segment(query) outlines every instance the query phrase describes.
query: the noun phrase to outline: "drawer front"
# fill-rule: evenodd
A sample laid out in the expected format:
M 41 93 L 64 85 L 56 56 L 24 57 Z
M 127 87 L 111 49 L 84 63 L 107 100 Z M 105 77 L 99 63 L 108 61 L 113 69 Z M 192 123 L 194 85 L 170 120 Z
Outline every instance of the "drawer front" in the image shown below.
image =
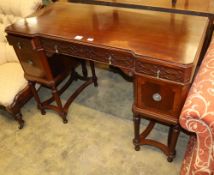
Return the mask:
M 41 39 L 41 42 L 42 46 L 46 51 L 70 55 L 70 56 L 77 57 L 85 59 L 88 59 L 99 62 L 124 68 L 129 69 L 133 68 L 134 64 L 134 59 L 132 55 L 123 51 L 113 50 L 115 49 L 109 50 L 111 49 L 100 48 L 88 45 L 83 45 L 76 43 L 72 43 L 68 42 L 45 39 Z
M 21 64 L 23 69 L 24 69 L 25 75 L 36 77 L 42 78 L 46 77 L 46 74 L 44 70 L 43 65 L 41 61 L 41 56 L 40 58 L 39 52 L 33 49 L 33 43 L 31 39 L 32 38 L 24 38 L 20 37 L 12 36 L 9 35 L 7 38 L 10 44 L 13 45 L 14 48 L 19 60 Z
M 14 36 L 10 35 L 8 35 L 7 38 L 8 42 L 12 45 L 13 45 L 13 47 L 18 49 L 19 50 L 26 51 L 33 50 L 32 43 L 32 42 L 31 38 L 21 37 Z
M 135 88 L 136 97 L 135 98 L 135 103 L 137 107 L 154 113 L 166 115 L 170 115 L 172 117 L 179 117 L 180 112 L 184 102 L 186 95 L 189 89 L 185 86 L 178 85 L 161 81 L 155 79 L 151 79 L 143 77 L 136 77 Z
M 184 69 L 180 68 L 176 68 L 157 64 L 153 63 L 146 62 L 139 59 L 136 60 L 136 65 L 135 70 L 138 74 L 139 73 L 162 79 L 178 82 L 183 83 L 190 81 L 191 77 L 191 70 L 190 68 Z
M 40 78 L 45 78 L 46 76 L 46 71 L 44 69 L 43 65 L 37 52 L 35 51 L 31 51 L 25 52 L 27 51 L 21 51 L 16 49 L 16 52 L 19 58 L 21 64 L 23 68 L 26 75 L 35 77 Z

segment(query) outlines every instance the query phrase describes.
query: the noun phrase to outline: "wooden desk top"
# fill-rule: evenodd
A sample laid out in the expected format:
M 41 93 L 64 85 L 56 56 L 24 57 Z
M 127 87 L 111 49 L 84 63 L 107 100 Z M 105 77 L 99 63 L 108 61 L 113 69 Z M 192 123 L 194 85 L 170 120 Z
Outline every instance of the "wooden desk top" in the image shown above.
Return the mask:
M 193 64 L 197 59 L 202 45 L 208 22 L 207 17 L 190 16 L 149 11 L 107 7 L 93 5 L 69 3 L 62 3 L 55 3 L 37 12 L 35 17 L 30 17 L 25 20 L 21 20 L 10 26 L 5 30 L 9 33 L 14 34 L 19 34 L 32 37 L 34 36 L 38 36 L 81 43 L 82 42 L 100 47 L 112 47 L 126 50 L 133 53 L 137 57 L 147 56 L 148 57 L 177 64 Z M 84 36 L 81 41 L 74 39 L 77 35 Z M 93 38 L 93 41 L 87 41 L 87 38 Z
M 152 10 L 163 11 L 179 13 L 190 14 L 205 16 L 213 16 L 214 14 L 214 1 L 212 0 L 177 0 L 176 4 L 174 7 L 172 4 L 172 0 L 71 0 L 69 1 L 77 2 L 90 3 L 103 5 L 120 6 L 126 7 L 143 9 Z

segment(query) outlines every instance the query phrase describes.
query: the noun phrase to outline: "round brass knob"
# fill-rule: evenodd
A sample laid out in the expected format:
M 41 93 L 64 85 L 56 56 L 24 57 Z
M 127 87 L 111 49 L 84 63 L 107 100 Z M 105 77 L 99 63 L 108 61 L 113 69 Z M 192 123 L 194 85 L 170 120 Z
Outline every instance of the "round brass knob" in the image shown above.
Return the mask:
M 162 98 L 160 94 L 158 93 L 154 93 L 152 97 L 154 101 L 158 102 L 162 100 Z

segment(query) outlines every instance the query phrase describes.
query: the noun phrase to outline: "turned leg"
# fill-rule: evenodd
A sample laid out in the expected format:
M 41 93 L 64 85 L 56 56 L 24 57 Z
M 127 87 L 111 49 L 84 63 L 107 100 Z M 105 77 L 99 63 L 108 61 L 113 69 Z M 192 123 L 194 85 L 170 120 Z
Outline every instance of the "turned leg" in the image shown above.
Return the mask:
M 167 145 L 169 146 L 171 142 L 172 132 L 173 127 L 171 126 L 169 127 L 168 138 Z
M 169 154 L 168 159 L 167 157 L 168 162 L 172 162 L 173 158 L 174 158 L 176 153 L 175 149 L 177 142 L 180 131 L 180 126 L 178 125 L 174 125 L 176 126 L 171 126 L 172 128 L 170 130 L 170 135 L 169 133 L 170 138 L 168 138 L 169 144 L 168 143 L 169 150 Z
M 76 81 L 78 80 L 78 73 L 74 70 L 72 70 L 70 76 L 70 78 Z
M 88 76 L 88 72 L 86 66 L 86 61 L 84 59 L 82 62 L 81 60 L 81 64 L 83 76 L 85 78 L 89 77 Z
M 134 137 L 133 142 L 135 146 L 135 150 L 138 151 L 140 150 L 140 122 L 141 120 L 139 116 L 134 114 L 133 123 L 134 121 Z
M 98 86 L 97 79 L 95 72 L 94 62 L 90 61 L 90 65 L 92 73 L 92 77 L 94 84 L 95 88 L 96 87 Z
M 28 83 L 30 87 L 33 94 L 34 98 L 37 103 L 37 105 L 39 109 L 40 110 L 42 115 L 45 115 L 46 113 L 43 107 L 39 97 L 38 94 L 37 90 L 35 88 L 35 83 L 30 81 L 28 81 Z
M 17 128 L 22 129 L 24 125 L 24 119 L 23 121 L 21 112 L 18 112 L 15 116 L 15 120 L 19 123 L 19 127 Z
M 57 90 L 55 86 L 53 86 L 52 89 L 52 94 L 55 100 L 59 111 L 59 115 L 62 117 L 63 121 L 63 123 L 67 123 L 69 121 L 66 119 L 66 115 L 68 115 L 64 112 L 60 97 Z

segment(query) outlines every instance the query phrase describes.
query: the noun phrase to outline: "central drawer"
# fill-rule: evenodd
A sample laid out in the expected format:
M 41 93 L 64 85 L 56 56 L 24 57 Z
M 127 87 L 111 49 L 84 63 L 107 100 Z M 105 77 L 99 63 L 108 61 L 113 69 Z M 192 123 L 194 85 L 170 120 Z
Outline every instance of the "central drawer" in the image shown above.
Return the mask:
M 99 62 L 123 68 L 130 69 L 134 67 L 134 59 L 131 53 L 126 52 L 124 51 L 111 48 L 112 49 L 107 48 L 103 48 L 85 44 L 83 45 L 79 43 L 70 42 L 62 41 L 47 39 L 41 39 L 41 44 L 45 51 L 55 53 L 59 53 L 81 58 Z

